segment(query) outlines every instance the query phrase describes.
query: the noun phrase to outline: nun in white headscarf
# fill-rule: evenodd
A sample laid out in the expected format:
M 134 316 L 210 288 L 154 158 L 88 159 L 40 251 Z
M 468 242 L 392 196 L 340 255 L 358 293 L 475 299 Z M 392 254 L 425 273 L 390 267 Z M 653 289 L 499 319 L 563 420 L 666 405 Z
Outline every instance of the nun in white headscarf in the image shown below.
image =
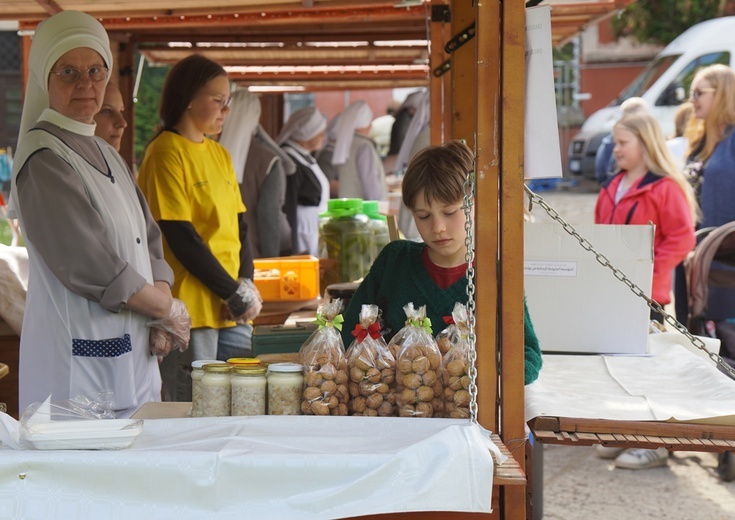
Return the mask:
M 338 117 L 331 130 L 335 137 L 334 149 L 331 162 L 335 166 L 338 173 L 339 185 L 338 193 L 340 198 L 359 198 L 365 200 L 387 200 L 387 191 L 385 179 L 385 173 L 380 155 L 374 142 L 368 136 L 373 115 L 372 111 L 365 101 L 359 100 L 347 107 Z
M 295 209 L 295 224 L 296 228 L 295 241 L 295 252 L 318 256 L 319 214 L 327 210 L 330 188 L 329 181 L 312 154 L 322 148 L 325 139 L 327 124 L 327 117 L 313 106 L 296 111 L 292 114 L 276 140 L 296 164 L 296 173 L 288 178 L 286 207 L 288 215 L 290 209 Z
M 29 256 L 29 280 L 20 345 L 19 394 L 21 411 L 31 404 L 48 398 L 63 400 L 82 395 L 95 399 L 112 392 L 113 408 L 118 417 L 128 417 L 147 401 L 160 401 L 161 385 L 157 356 L 165 355 L 173 345 L 185 349 L 189 338 L 188 314 L 184 305 L 171 297 L 172 271 L 163 258 L 161 235 L 125 162 L 110 144 L 95 136 L 94 114 L 100 109 L 113 63 L 108 37 L 100 22 L 82 12 L 64 11 L 40 23 L 33 38 L 29 58 L 29 74 L 12 177 L 12 204 L 21 224 Z M 163 342 L 150 342 L 157 337 L 147 325 L 154 319 L 157 327 L 166 326 L 173 335 L 161 336 Z
M 225 121 L 219 142 L 230 151 L 238 181 L 243 202 L 246 208 L 245 218 L 254 258 L 285 256 L 290 255 L 293 249 L 293 236 L 292 229 L 284 209 L 286 193 L 287 177 L 295 172 L 296 166 L 286 153 L 271 138 L 259 123 L 261 112 L 260 98 L 246 89 L 238 89 L 232 94 L 231 112 Z

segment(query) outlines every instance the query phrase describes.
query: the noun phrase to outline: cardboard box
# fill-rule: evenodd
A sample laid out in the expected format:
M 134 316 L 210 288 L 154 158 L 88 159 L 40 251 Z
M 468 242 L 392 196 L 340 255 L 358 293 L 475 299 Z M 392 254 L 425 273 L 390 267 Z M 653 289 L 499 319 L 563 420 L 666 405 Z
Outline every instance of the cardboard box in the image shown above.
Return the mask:
M 524 245 L 525 249 L 524 274 L 525 290 L 529 311 L 543 352 L 613 354 L 646 354 L 650 312 L 645 301 L 636 295 L 607 268 L 599 264 L 594 254 L 586 250 L 556 222 L 526 224 Z M 579 234 L 586 239 L 618 269 L 650 296 L 653 266 L 653 225 L 591 225 L 575 226 Z

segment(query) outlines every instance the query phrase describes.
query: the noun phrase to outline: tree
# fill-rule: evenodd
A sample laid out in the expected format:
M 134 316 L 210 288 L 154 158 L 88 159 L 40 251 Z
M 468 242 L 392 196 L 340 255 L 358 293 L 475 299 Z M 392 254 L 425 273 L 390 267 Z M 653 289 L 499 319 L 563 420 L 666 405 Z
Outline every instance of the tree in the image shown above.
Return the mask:
M 159 122 L 158 108 L 165 78 L 169 68 L 168 66 L 150 66 L 145 61 L 134 110 L 135 114 L 135 162 L 139 165 L 143 159 L 145 148 L 157 129 Z
M 691 26 L 703 21 L 725 15 L 730 10 L 728 4 L 725 0 L 638 0 L 619 12 L 617 18 L 613 19 L 612 24 L 616 36 L 631 36 L 642 43 L 653 43 L 666 45 Z

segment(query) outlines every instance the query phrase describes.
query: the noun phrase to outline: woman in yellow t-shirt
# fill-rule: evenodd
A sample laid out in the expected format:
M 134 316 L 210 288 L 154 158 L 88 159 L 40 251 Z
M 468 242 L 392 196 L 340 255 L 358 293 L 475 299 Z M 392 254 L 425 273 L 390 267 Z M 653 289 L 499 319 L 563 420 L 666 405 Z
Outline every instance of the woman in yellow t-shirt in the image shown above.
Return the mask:
M 167 358 L 161 366 L 165 399 L 183 401 L 192 399 L 189 372 L 190 361 L 204 359 L 224 359 L 250 355 L 252 327 L 246 323 L 257 316 L 261 308 L 261 298 L 252 282 L 254 269 L 244 216 L 245 210 L 230 155 L 224 147 L 209 137 L 221 133 L 225 116 L 229 113 L 230 85 L 226 72 L 220 65 L 199 55 L 192 55 L 176 63 L 166 78 L 159 108 L 162 127 L 147 147 L 138 182 L 164 235 L 164 255 L 174 271 L 173 294 L 185 302 L 192 318 L 191 348 L 176 360 Z

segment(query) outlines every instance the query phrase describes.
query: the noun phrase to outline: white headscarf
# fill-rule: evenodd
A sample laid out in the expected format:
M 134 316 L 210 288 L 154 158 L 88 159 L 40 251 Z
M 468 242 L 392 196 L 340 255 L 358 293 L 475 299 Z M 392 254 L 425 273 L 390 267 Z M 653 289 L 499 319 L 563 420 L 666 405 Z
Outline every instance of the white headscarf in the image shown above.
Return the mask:
M 420 106 L 425 90 L 421 89 L 413 92 L 409 94 L 400 106 L 397 112 L 405 108 L 412 108 L 417 111 Z
M 48 79 L 52 68 L 59 58 L 67 52 L 79 48 L 89 48 L 99 53 L 111 74 L 113 67 L 113 59 L 108 36 L 103 26 L 94 18 L 86 13 L 75 11 L 63 11 L 39 23 L 32 40 L 29 56 L 29 74 L 24 101 L 16 149 L 20 149 L 24 136 L 37 122 L 43 111 L 49 107 Z M 24 165 L 19 161 L 15 161 L 13 172 L 13 180 L 17 176 L 18 170 Z M 11 194 L 10 208 L 14 217 L 16 216 Z M 90 125 L 93 133 L 95 125 Z
M 336 139 L 334 147 L 334 151 L 331 164 L 338 165 L 346 163 L 349 156 L 349 153 L 354 137 L 355 130 L 369 126 L 373 118 L 373 112 L 364 100 L 359 100 L 346 108 L 337 118 L 332 128 L 332 132 Z
M 74 49 L 85 47 L 99 52 L 111 74 L 113 66 L 113 59 L 108 36 L 103 26 L 94 18 L 86 13 L 75 11 L 63 11 L 40 23 L 33 36 L 29 56 L 29 76 L 24 101 L 18 140 L 18 147 L 27 132 L 35 125 L 43 110 L 49 107 L 48 80 L 52 67 L 63 54 Z
M 394 170 L 399 171 L 406 167 L 411 158 L 411 152 L 415 142 L 419 134 L 430 121 L 430 96 L 428 90 L 420 93 L 421 94 L 416 103 L 416 112 L 413 117 L 407 130 L 395 162 Z
M 276 141 L 280 146 L 290 139 L 304 142 L 310 140 L 325 130 L 327 126 L 327 117 L 314 106 L 298 110 L 292 114 L 278 136 Z
M 238 89 L 232 94 L 231 111 L 225 120 L 219 141 L 230 152 L 238 183 L 242 183 L 245 166 L 253 136 L 259 124 L 261 113 L 261 103 L 259 97 L 246 89 Z

